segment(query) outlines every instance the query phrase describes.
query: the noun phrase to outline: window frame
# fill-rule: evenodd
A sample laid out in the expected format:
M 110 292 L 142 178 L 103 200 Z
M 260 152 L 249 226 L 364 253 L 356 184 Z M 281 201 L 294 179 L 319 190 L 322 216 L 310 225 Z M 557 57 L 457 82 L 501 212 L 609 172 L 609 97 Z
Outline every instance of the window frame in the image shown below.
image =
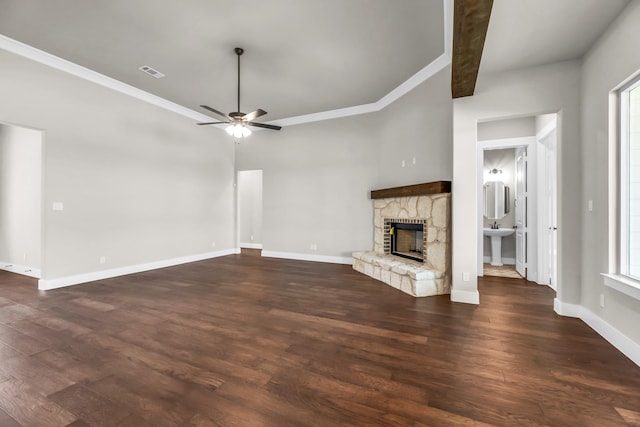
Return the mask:
M 630 92 L 636 89 L 640 88 L 640 75 L 636 75 L 632 80 L 619 89 L 620 127 L 619 150 L 619 164 L 618 183 L 620 191 L 619 208 L 619 225 L 618 229 L 619 249 L 619 253 L 618 268 L 619 274 L 633 281 L 640 282 L 640 277 L 632 276 L 630 270 L 630 252 L 629 248 L 630 240 L 630 209 L 629 205 L 630 191 L 630 169 L 629 165 L 630 161 L 630 134 L 631 130 L 630 115 Z
M 629 276 L 629 255 L 628 247 L 629 237 L 628 217 L 629 213 L 628 206 L 628 179 L 629 174 L 628 159 L 629 137 L 630 128 L 629 124 L 629 93 L 640 86 L 640 70 L 610 92 L 610 100 L 609 165 L 610 171 L 609 198 L 610 204 L 609 211 L 610 215 L 609 224 L 610 241 L 609 250 L 609 273 L 602 273 L 604 285 L 640 301 L 640 279 Z

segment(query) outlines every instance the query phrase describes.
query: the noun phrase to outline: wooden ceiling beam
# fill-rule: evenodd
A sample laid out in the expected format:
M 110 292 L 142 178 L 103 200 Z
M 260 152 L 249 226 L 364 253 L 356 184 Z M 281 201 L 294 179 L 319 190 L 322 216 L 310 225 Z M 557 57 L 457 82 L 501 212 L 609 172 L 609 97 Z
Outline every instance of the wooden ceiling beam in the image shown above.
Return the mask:
M 451 86 L 453 98 L 472 96 L 474 92 L 483 49 L 489 22 L 493 0 L 454 0 L 453 48 L 452 57 L 452 73 Z

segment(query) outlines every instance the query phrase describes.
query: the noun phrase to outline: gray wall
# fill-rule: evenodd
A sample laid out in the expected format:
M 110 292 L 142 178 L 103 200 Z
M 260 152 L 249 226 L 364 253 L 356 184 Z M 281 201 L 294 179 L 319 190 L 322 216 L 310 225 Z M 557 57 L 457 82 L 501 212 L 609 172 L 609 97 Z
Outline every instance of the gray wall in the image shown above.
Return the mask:
M 451 132 L 452 126 L 450 86 L 450 69 L 446 68 L 385 109 L 374 113 L 288 127 L 277 133 L 268 131 L 257 132 L 236 146 L 237 170 L 263 169 L 263 246 L 265 250 L 290 253 L 347 257 L 355 250 L 371 250 L 373 242 L 373 207 L 369 195 L 369 190 L 440 180 L 451 180 Z M 310 249 L 312 244 L 317 244 L 317 250 Z
M 452 179 L 452 103 L 450 85 L 451 67 L 447 67 L 383 110 L 372 115 L 375 121 L 370 129 L 370 139 L 376 153 L 377 167 L 375 178 L 371 183 L 372 189 L 385 188 L 427 182 Z M 416 160 L 415 166 L 413 162 L 414 156 Z M 405 166 L 401 167 L 404 159 Z
M 478 141 L 492 140 L 496 139 L 513 138 L 530 136 L 534 136 L 536 131 L 536 118 L 532 116 L 531 117 L 527 117 L 499 120 L 494 120 L 478 123 Z
M 609 261 L 611 255 L 608 243 L 610 233 L 616 233 L 610 228 L 609 207 L 609 92 L 622 82 L 640 69 L 640 45 L 638 41 L 638 23 L 640 19 L 640 1 L 632 1 L 592 49 L 584 60 L 582 84 L 582 124 L 583 146 L 581 153 L 582 175 L 580 214 L 582 225 L 582 243 L 580 247 L 582 286 L 582 304 L 640 345 L 640 301 L 604 286 L 600 273 L 610 272 Z M 605 296 L 605 308 L 599 308 L 599 296 L 602 292 Z M 586 208 L 587 200 L 593 200 L 593 211 L 589 212 Z
M 0 123 L 0 262 L 38 269 L 41 267 L 41 224 L 42 172 L 42 133 L 38 131 Z
M 18 124 L 44 130 L 45 234 L 43 278 L 50 279 L 210 252 L 235 247 L 234 192 L 234 158 L 233 145 L 220 130 L 196 126 L 194 121 L 95 84 L 4 51 L 0 51 L 0 94 L 0 121 Z M 52 202 L 64 202 L 64 211 L 52 211 Z M 106 264 L 98 263 L 101 256 L 106 257 Z

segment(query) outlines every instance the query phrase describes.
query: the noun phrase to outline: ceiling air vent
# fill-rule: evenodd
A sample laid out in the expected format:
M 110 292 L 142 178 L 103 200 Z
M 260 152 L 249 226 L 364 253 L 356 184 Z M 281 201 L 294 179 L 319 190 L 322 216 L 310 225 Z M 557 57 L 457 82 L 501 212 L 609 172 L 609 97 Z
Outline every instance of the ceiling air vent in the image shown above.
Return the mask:
M 145 65 L 140 67 L 139 66 L 139 70 L 151 76 L 156 78 L 160 78 L 165 76 L 164 74 L 156 70 L 151 67 Z

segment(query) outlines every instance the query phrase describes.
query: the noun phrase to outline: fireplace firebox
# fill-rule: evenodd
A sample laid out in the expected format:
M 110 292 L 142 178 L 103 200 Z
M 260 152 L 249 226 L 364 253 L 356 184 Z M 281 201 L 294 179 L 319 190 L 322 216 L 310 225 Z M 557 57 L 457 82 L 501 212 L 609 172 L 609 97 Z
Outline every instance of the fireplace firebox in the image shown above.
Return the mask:
M 390 253 L 394 255 L 420 262 L 423 262 L 424 223 L 401 223 L 391 222 L 389 230 L 390 240 Z

